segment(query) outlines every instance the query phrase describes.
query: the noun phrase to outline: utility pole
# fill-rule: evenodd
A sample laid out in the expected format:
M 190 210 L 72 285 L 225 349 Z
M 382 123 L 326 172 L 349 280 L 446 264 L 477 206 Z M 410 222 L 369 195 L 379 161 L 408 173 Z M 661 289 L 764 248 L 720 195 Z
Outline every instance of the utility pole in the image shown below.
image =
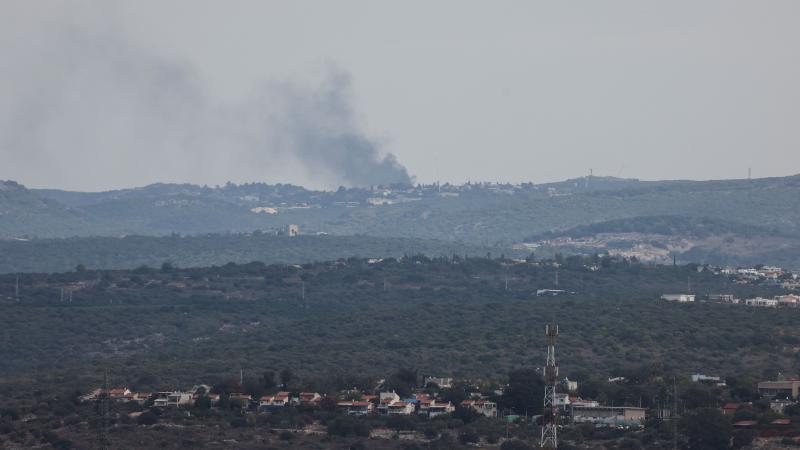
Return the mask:
M 103 387 L 100 394 L 100 409 L 99 440 L 100 448 L 103 450 L 110 450 L 109 434 L 110 414 L 110 393 L 108 377 L 108 371 L 104 370 L 104 376 Z
M 555 352 L 556 338 L 558 334 L 558 326 L 553 321 L 546 326 L 547 348 L 547 356 L 545 370 L 545 386 L 543 416 L 543 423 L 540 444 L 540 448 L 557 449 L 557 420 L 556 387 L 558 375 L 558 366 L 556 365 Z
M 673 439 L 673 450 L 677 450 L 677 389 L 676 378 L 677 377 L 673 376 L 673 410 L 672 417 Z

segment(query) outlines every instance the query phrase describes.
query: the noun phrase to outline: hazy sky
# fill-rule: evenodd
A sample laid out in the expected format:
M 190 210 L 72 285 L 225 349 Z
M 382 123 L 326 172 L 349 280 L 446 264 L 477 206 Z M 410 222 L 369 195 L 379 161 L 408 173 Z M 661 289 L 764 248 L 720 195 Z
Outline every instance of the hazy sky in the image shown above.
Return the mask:
M 549 181 L 593 173 L 652 179 L 675 178 L 743 178 L 751 166 L 755 177 L 800 174 L 800 1 L 781 1 L 474 1 L 172 1 L 86 2 L 7 0 L 0 3 L 0 179 L 15 179 L 27 185 L 93 190 L 175 180 L 213 185 L 231 181 L 293 182 L 322 188 L 403 179 L 407 172 L 419 181 Z

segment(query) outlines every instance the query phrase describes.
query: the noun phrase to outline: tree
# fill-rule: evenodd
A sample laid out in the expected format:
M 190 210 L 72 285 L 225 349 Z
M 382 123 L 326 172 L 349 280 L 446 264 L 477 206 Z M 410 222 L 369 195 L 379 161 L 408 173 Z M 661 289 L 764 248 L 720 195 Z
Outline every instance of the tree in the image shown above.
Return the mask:
M 543 402 L 544 390 L 544 381 L 534 368 L 525 368 L 511 371 L 509 374 L 509 382 L 508 387 L 504 392 L 500 403 L 505 408 L 512 408 L 519 414 L 523 414 L 527 410 L 528 414 L 537 414 L 541 412 Z
M 152 411 L 146 411 L 138 416 L 137 421 L 138 425 L 155 425 L 158 421 L 158 417 Z
M 686 433 L 690 449 L 714 450 L 719 449 L 728 449 L 732 433 L 732 426 L 729 420 L 717 408 L 698 408 L 686 417 Z
M 510 440 L 506 441 L 501 445 L 500 450 L 532 450 L 535 448 L 522 441 L 514 439 L 516 440 Z
M 286 388 L 287 388 L 294 378 L 294 374 L 293 373 L 290 369 L 287 368 L 282 370 L 280 374 L 281 383 L 285 389 Z
M 264 390 L 268 390 L 276 388 L 275 375 L 274 371 L 268 370 L 263 373 L 262 378 L 262 383 Z

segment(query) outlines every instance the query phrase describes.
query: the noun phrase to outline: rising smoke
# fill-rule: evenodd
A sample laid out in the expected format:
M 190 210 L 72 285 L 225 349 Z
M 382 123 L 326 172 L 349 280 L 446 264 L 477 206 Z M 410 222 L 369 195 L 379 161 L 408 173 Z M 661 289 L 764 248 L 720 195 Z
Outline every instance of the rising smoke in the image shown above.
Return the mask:
M 364 134 L 354 114 L 350 76 L 342 70 L 331 68 L 314 84 L 285 81 L 267 81 L 245 100 L 230 102 L 214 98 L 196 70 L 189 64 L 137 46 L 122 33 L 109 27 L 94 29 L 62 26 L 39 34 L 29 42 L 0 40 L 0 49 L 18 56 L 0 66 L 0 159 L 0 178 L 12 178 L 31 185 L 93 189 L 126 186 L 158 181 L 186 181 L 213 185 L 231 181 L 294 182 L 318 187 L 359 186 L 413 182 L 408 173 L 392 154 L 382 155 L 375 140 Z

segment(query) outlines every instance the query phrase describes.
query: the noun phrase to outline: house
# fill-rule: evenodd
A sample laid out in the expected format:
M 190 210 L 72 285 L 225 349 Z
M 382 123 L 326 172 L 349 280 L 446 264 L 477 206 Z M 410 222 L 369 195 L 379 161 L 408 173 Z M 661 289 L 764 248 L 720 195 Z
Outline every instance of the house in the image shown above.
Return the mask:
M 129 401 L 131 401 L 140 405 L 142 405 L 153 396 L 153 394 L 149 392 L 139 392 L 133 394 L 133 398 Z
M 778 306 L 796 307 L 800 306 L 800 296 L 792 294 L 787 295 L 777 296 L 774 299 L 778 302 Z
M 451 388 L 453 383 L 453 378 L 433 377 L 425 377 L 424 382 L 424 386 L 427 387 L 430 385 L 435 385 L 441 388 Z
M 273 396 L 268 395 L 266 396 L 262 396 L 259 400 L 259 410 L 265 412 L 273 412 L 279 410 L 284 407 L 289 405 L 290 401 L 290 392 L 281 391 Z
M 400 397 L 393 391 L 391 392 L 380 392 L 378 399 L 378 404 L 377 408 L 379 413 L 383 414 L 387 414 L 389 405 L 400 402 Z
M 739 428 L 751 428 L 758 424 L 758 422 L 754 420 L 741 420 L 743 421 L 738 421 L 733 424 L 734 427 Z
M 710 294 L 707 298 L 711 301 L 727 303 L 738 303 L 736 299 L 733 294 Z
M 400 396 L 393 391 L 391 392 L 381 392 L 379 395 L 379 403 L 383 404 L 386 403 L 386 404 L 398 401 L 400 401 Z
M 80 397 L 80 401 L 84 402 L 93 401 L 98 399 L 102 393 L 102 389 L 98 388 Z
M 564 383 L 568 392 L 576 392 L 578 388 L 578 384 L 577 381 L 573 381 L 568 379 L 569 378 L 564 378 Z
M 472 409 L 478 413 L 490 418 L 497 417 L 498 414 L 497 409 L 497 404 L 493 402 L 480 399 L 469 399 L 461 402 L 461 406 Z
M 742 405 L 740 403 L 736 403 L 730 402 L 731 403 L 726 403 L 721 409 L 722 414 L 725 415 L 731 415 L 735 413 Z
M 190 406 L 193 401 L 193 397 L 191 393 L 179 391 L 172 391 L 170 392 L 160 392 L 155 395 L 154 404 L 155 407 L 175 407 Z
M 759 307 L 777 307 L 779 302 L 775 299 L 766 299 L 759 297 L 754 298 L 745 300 L 745 304 L 748 306 Z
M 595 407 L 599 406 L 599 402 L 592 400 L 586 400 L 576 396 L 569 396 L 569 403 L 570 407 L 579 407 L 583 406 L 590 407 Z
M 248 408 L 252 400 L 252 396 L 247 394 L 241 393 L 232 393 L 229 395 L 229 399 L 232 405 L 236 405 L 244 409 Z
M 795 402 L 789 400 L 783 399 L 775 399 L 770 402 L 770 409 L 776 413 L 783 414 L 786 407 L 795 404 Z
M 454 411 L 454 406 L 449 402 L 439 402 L 426 394 L 416 394 L 416 401 L 419 406 L 418 414 L 427 416 L 430 418 L 450 413 Z
M 555 396 L 555 406 L 560 409 L 566 409 L 570 404 L 570 398 L 569 394 L 565 393 L 556 393 Z
M 663 294 L 660 298 L 665 301 L 686 302 L 694 302 L 696 296 L 692 294 Z
M 758 383 L 758 391 L 763 397 L 771 399 L 797 399 L 800 392 L 800 380 L 785 380 L 783 381 L 764 381 Z
M 190 390 L 190 392 L 195 395 L 206 395 L 211 392 L 212 387 L 208 385 L 204 384 L 194 385 Z
M 133 393 L 127 388 L 113 388 L 109 390 L 109 397 L 111 400 L 124 401 L 126 397 L 131 395 Z
M 431 418 L 452 413 L 455 409 L 453 405 L 449 402 L 443 403 L 434 402 L 427 407 L 427 414 L 429 418 Z
M 574 423 L 590 423 L 596 426 L 613 427 L 643 427 L 646 417 L 644 408 L 623 406 L 616 407 L 614 406 L 580 406 L 572 408 L 572 417 Z
M 374 404 L 370 402 L 364 401 L 343 401 L 337 403 L 337 409 L 350 415 L 366 415 L 372 413 L 374 410 Z
M 299 403 L 303 405 L 317 405 L 322 399 L 321 394 L 314 392 L 300 392 L 298 399 Z
M 401 401 L 397 401 L 387 405 L 387 414 L 392 415 L 409 415 L 415 413 L 415 404 L 410 402 Z
M 691 374 L 691 380 L 696 383 L 700 383 L 711 384 L 718 386 L 726 386 L 725 380 L 720 377 L 716 376 L 710 376 L 702 374 Z

